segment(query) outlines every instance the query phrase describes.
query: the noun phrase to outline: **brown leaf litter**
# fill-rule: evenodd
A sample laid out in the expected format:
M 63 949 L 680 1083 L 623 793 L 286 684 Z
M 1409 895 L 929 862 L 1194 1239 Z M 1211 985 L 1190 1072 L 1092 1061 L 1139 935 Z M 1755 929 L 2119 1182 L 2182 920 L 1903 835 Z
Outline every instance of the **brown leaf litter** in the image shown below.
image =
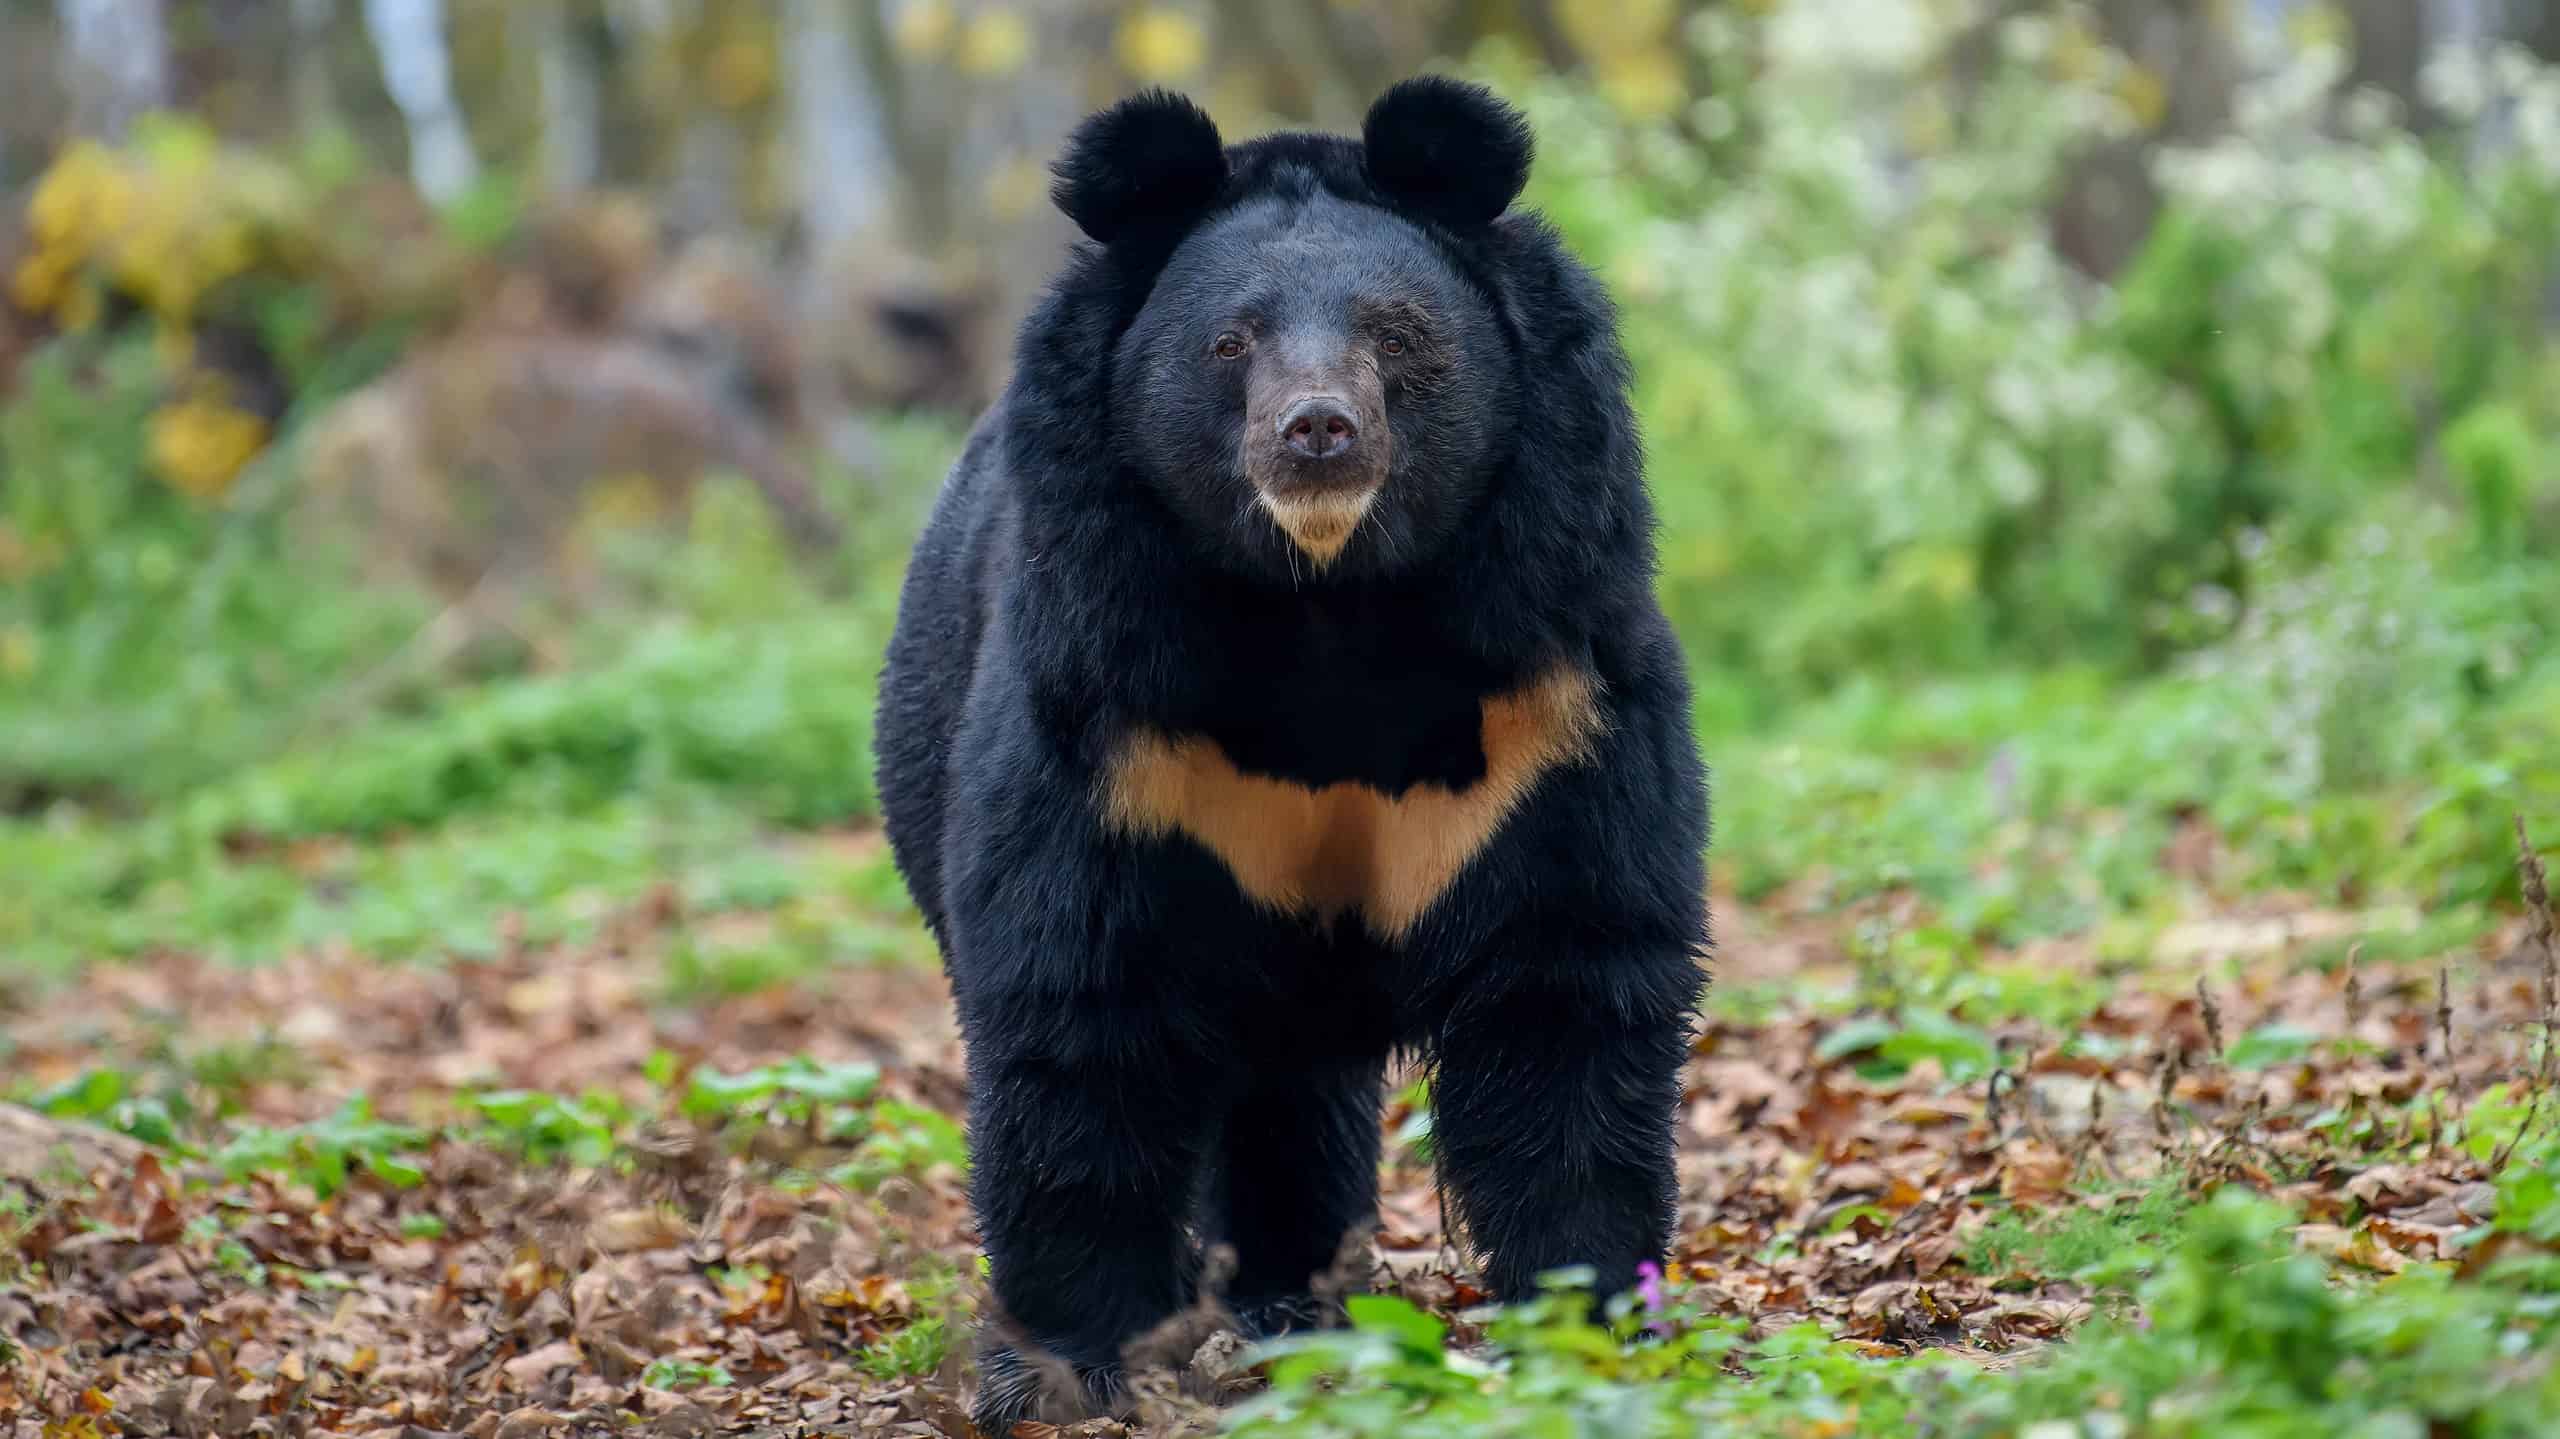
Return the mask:
M 360 1171 L 327 1200 L 269 1174 L 232 1183 L 112 1136 L 59 1156 L 21 1112 L 0 1173 L 1 1439 L 222 1435 L 512 1439 L 574 1434 L 966 1436 L 965 1336 L 936 1373 L 906 1378 L 865 1357 L 951 1305 L 917 1298 L 935 1274 L 975 1275 L 962 1176 L 946 1171 L 900 1176 L 869 1195 L 811 1178 L 804 1140 L 744 1150 L 672 1116 L 631 1137 L 631 1163 L 600 1171 L 542 1168 L 447 1141 L 425 1153 L 423 1183 L 396 1188 Z M 2376 1274 L 2448 1259 L 2487 1213 L 2486 1167 L 2444 1132 L 2468 1096 L 2524 1074 L 2526 1025 L 2552 1013 L 2546 931 L 2521 925 L 2494 945 L 2410 967 L 2301 968 L 2302 949 L 2341 930 L 2333 913 L 2262 906 L 2178 926 L 2174 944 L 2218 977 L 2203 985 L 2123 980 L 2074 1038 L 2003 1021 L 1998 1072 L 1957 1085 L 1930 1059 L 1887 1077 L 1820 1049 L 1844 1018 L 1799 1010 L 1703 1024 L 1683 1097 L 1678 1272 L 1712 1306 L 1768 1329 L 1812 1318 L 1882 1354 L 1945 1346 L 1992 1358 L 2056 1339 L 2108 1301 L 2063 1275 L 1973 1272 L 1970 1241 L 1996 1208 L 2084 1205 L 2156 1178 L 2256 1184 L 2304 1209 L 2303 1245 Z M 461 1085 L 611 1095 L 649 1105 L 651 1055 L 735 1071 L 791 1054 L 877 1063 L 887 1096 L 955 1113 L 964 1089 L 941 979 L 914 968 L 845 969 L 803 985 L 689 1006 L 664 1001 L 630 945 L 607 940 L 431 969 L 315 955 L 248 971 L 177 953 L 96 969 L 0 1024 L 0 1052 L 39 1086 L 98 1064 L 221 1045 L 282 1047 L 292 1060 L 233 1093 L 242 1120 L 280 1126 L 320 1119 L 359 1092 L 385 1117 L 438 1126 Z M 1399 1151 L 1387 1166 L 1378 1229 L 1352 1250 L 1357 1277 L 1453 1316 L 1485 1298 L 1443 1227 L 1428 1170 Z M 1854 917 L 1761 911 L 1727 925 L 1728 968 L 1768 978 L 1848 975 Z M 1242 1385 L 1231 1338 L 1185 1330 L 1171 1362 L 1220 1394 Z M 1182 1432 L 1209 1412 L 1164 1386 L 1151 1423 L 1037 1427 L 1035 1439 Z M 2232 1040 L 2276 1019 L 2318 1038 L 2296 1059 L 2243 1071 L 2226 1062 Z M 2407 1145 L 2390 1164 L 2334 1138 L 2334 1116 L 2365 1116 Z

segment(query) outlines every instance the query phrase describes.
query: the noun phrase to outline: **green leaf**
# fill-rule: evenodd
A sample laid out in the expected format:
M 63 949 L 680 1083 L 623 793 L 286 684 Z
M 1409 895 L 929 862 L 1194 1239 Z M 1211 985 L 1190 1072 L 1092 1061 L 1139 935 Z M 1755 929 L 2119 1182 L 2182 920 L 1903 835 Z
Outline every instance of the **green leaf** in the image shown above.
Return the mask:
M 696 1117 L 737 1114 L 775 1093 L 780 1086 L 780 1079 L 771 1068 L 756 1068 L 734 1075 L 699 1068 L 693 1075 L 682 1107 L 685 1113 Z
M 2234 1069 L 2255 1070 L 2300 1061 L 2311 1053 L 2320 1037 L 2316 1031 L 2282 1021 L 2271 1021 L 2251 1029 L 2232 1044 L 2223 1058 Z
M 781 1079 L 781 1088 L 828 1103 L 860 1103 L 870 1098 L 877 1090 L 882 1075 L 877 1065 L 859 1062 L 821 1066 L 802 1059 L 796 1067 L 786 1070 Z
M 1966 1083 L 1991 1072 L 1998 1064 L 1998 1050 L 1989 1033 L 1934 1011 L 1917 1011 L 1906 1016 L 1904 1027 L 1877 1046 L 1879 1057 L 1906 1069 L 1924 1059 L 1938 1060 L 1949 1082 Z
M 366 1152 L 362 1158 L 369 1172 L 385 1183 L 397 1188 L 412 1188 L 424 1183 L 425 1175 L 423 1168 L 379 1152 Z
M 1355 1295 L 1345 1298 L 1345 1307 L 1354 1329 L 1389 1336 L 1407 1352 L 1436 1354 L 1441 1351 L 1446 1333 L 1444 1323 L 1401 1297 L 1385 1295 Z
M 31 1106 L 50 1116 L 59 1118 L 88 1119 L 104 1115 L 128 1090 L 128 1079 L 122 1071 L 102 1067 L 93 1068 L 38 1093 Z
M 1835 1062 L 1847 1056 L 1875 1049 L 1898 1033 L 1897 1026 L 1890 1020 L 1877 1015 L 1850 1019 L 1833 1028 L 1816 1046 L 1815 1058 L 1823 1063 Z

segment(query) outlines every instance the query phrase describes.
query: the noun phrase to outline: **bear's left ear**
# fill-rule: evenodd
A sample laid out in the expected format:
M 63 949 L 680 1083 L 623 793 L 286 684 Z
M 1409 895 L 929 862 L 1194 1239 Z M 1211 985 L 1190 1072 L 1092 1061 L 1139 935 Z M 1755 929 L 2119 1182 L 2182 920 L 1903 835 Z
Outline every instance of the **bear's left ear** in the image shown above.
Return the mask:
M 1369 110 L 1362 129 L 1366 163 L 1372 183 L 1398 205 L 1457 229 L 1486 225 L 1500 215 L 1525 186 L 1533 155 L 1533 134 L 1524 116 L 1484 87 L 1437 75 L 1403 81 L 1386 91 Z
M 1212 118 L 1189 98 L 1153 88 L 1130 97 L 1086 118 L 1070 135 L 1053 170 L 1052 200 L 1087 236 L 1108 246 L 1145 236 L 1160 238 L 1180 232 L 1214 203 L 1227 178 L 1228 168 L 1221 138 Z

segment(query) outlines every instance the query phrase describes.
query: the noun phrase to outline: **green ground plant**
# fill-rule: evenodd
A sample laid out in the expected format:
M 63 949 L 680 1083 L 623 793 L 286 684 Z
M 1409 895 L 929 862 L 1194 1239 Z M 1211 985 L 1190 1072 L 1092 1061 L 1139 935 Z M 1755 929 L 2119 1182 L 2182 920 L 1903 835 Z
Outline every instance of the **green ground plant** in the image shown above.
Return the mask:
M 1684 1436 L 1721 1426 L 1748 1432 L 1891 1436 L 2279 1436 L 2441 1434 L 2522 1438 L 2543 1432 L 2560 1405 L 2560 1364 L 2548 1262 L 2459 1283 L 2441 1266 L 2348 1290 L 2289 1242 L 2290 1213 L 2242 1190 L 2225 1190 L 2181 1217 L 2167 1201 L 2144 1199 L 2128 1222 L 2136 1229 L 2175 1225 L 2177 1239 L 2139 1289 L 2136 1321 L 2104 1321 L 2051 1353 L 2011 1370 L 1991 1371 L 1947 1353 L 1879 1362 L 1810 1325 L 1748 1340 L 1743 1326 L 1687 1312 L 1675 1289 L 1601 1328 L 1565 1296 L 1494 1317 L 1481 1353 L 1448 1350 L 1441 1321 L 1390 1297 L 1355 1302 L 1350 1329 L 1268 1344 L 1273 1388 L 1239 1410 L 1233 1432 L 1256 1439 L 1558 1435 Z M 2109 1263 L 2133 1230 L 2103 1237 L 2066 1224 L 2044 1240 Z

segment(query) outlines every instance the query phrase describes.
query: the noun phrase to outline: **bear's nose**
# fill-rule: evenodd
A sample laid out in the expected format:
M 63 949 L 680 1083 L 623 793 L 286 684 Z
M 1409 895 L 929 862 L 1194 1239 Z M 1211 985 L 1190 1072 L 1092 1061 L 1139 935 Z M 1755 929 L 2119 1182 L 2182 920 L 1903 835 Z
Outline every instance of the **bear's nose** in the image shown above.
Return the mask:
M 1316 396 L 1302 400 L 1286 412 L 1278 424 L 1281 436 L 1293 454 L 1312 459 L 1332 459 L 1344 456 L 1352 450 L 1358 435 L 1357 424 L 1349 408 L 1331 396 Z

